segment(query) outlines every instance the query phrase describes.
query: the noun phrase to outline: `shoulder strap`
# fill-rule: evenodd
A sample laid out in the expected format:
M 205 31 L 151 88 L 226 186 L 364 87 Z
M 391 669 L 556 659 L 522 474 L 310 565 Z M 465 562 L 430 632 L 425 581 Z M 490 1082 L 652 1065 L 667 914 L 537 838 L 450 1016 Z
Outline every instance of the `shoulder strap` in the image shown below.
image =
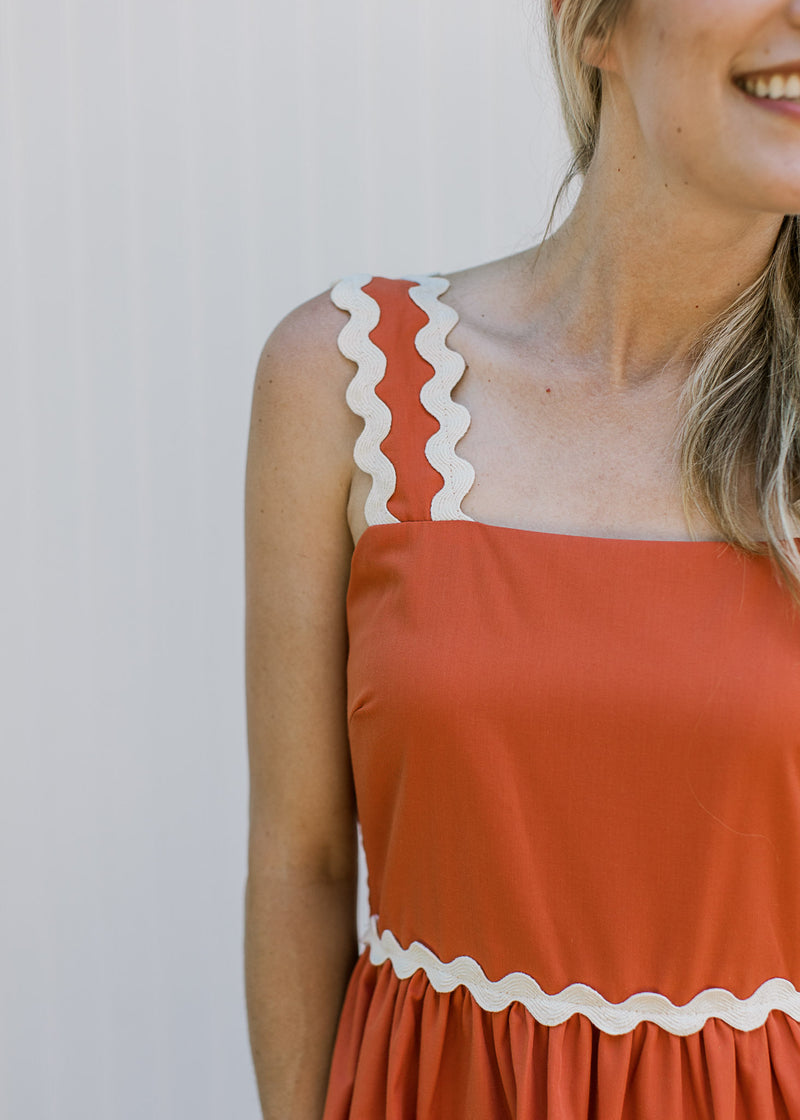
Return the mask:
M 475 478 L 471 465 L 455 453 L 455 444 L 469 426 L 469 413 L 449 395 L 465 369 L 463 357 L 446 347 L 446 335 L 458 319 L 455 311 L 438 300 L 450 283 L 442 277 L 410 276 L 398 280 L 358 273 L 340 280 L 330 291 L 333 302 L 351 315 L 338 337 L 339 350 L 357 366 L 345 396 L 351 409 L 364 419 L 364 428 L 353 449 L 356 464 L 374 480 L 365 507 L 366 524 L 393 522 L 468 518 L 459 507 Z

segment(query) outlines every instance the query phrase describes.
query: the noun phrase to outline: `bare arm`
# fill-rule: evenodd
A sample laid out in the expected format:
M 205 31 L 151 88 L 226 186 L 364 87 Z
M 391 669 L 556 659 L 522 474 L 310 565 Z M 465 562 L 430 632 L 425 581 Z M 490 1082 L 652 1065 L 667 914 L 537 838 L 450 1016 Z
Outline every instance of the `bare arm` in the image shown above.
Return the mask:
M 266 341 L 255 376 L 245 483 L 246 670 L 250 797 L 249 861 L 245 901 L 245 984 L 252 1054 L 264 1120 L 321 1120 L 335 1034 L 347 981 L 357 956 L 356 919 L 357 857 L 355 807 L 346 723 L 346 633 L 345 599 L 352 545 L 346 518 L 353 445 L 361 424 L 346 408 L 344 392 L 354 367 L 336 349 L 336 335 L 346 318 L 324 293 L 289 314 Z

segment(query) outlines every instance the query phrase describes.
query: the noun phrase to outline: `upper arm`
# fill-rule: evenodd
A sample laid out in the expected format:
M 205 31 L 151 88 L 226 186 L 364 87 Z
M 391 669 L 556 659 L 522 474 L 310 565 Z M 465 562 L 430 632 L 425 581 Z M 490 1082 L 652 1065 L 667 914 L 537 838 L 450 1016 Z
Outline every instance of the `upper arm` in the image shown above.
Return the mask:
M 346 720 L 346 675 L 347 641 L 345 601 L 353 545 L 346 514 L 353 465 L 352 448 L 362 423 L 348 409 L 344 393 L 355 366 L 338 351 L 336 338 L 348 315 L 334 306 L 327 291 L 290 312 L 268 337 L 260 356 L 254 380 L 245 483 L 245 633 L 248 746 L 250 774 L 250 870 L 325 879 L 356 875 L 355 809 Z

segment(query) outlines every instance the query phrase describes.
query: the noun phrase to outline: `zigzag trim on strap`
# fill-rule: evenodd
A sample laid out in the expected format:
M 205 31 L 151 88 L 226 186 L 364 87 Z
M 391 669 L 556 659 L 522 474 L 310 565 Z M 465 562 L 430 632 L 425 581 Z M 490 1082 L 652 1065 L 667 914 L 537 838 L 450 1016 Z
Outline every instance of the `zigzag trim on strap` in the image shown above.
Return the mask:
M 421 968 L 436 992 L 450 992 L 459 985 L 464 985 L 481 1008 L 491 1012 L 503 1010 L 514 1001 L 520 1001 L 537 1021 L 549 1026 L 560 1024 L 576 1013 L 582 1014 L 605 1033 L 616 1035 L 627 1033 L 643 1021 L 652 1022 L 672 1034 L 683 1036 L 698 1032 L 709 1018 L 718 1018 L 735 1029 L 747 1031 L 762 1026 L 771 1011 L 780 1010 L 796 1020 L 800 1018 L 800 994 L 789 980 L 778 978 L 768 979 L 748 998 L 740 999 L 724 988 L 709 988 L 699 993 L 684 1005 L 674 1005 L 663 993 L 639 992 L 616 1004 L 608 1001 L 596 990 L 582 983 L 575 983 L 554 994 L 547 994 L 529 973 L 513 972 L 496 981 L 489 980 L 478 963 L 470 956 L 460 956 L 449 962 L 443 962 L 426 946 L 416 941 L 404 950 L 389 929 L 378 935 L 377 916 L 372 916 L 364 940 L 370 951 L 370 961 L 377 966 L 389 960 L 398 978 L 405 979 Z
M 354 459 L 359 468 L 372 477 L 372 485 L 365 504 L 365 518 L 368 525 L 400 521 L 388 509 L 387 502 L 396 489 L 396 472 L 393 464 L 380 448 L 381 443 L 389 433 L 392 419 L 390 410 L 374 391 L 386 372 L 386 356 L 368 337 L 381 318 L 378 302 L 361 289 L 373 278 L 368 274 L 355 274 L 340 279 L 331 290 L 331 299 L 337 307 L 350 313 L 350 318 L 338 335 L 338 347 L 343 355 L 357 364 L 357 369 L 346 390 L 346 401 L 353 412 L 364 419 L 364 427 L 354 445 Z
M 458 312 L 438 299 L 449 288 L 450 282 L 442 276 L 410 275 L 403 278 L 414 281 L 417 286 L 409 289 L 410 298 L 428 315 L 428 322 L 417 332 L 415 343 L 417 351 L 433 368 L 434 374 L 422 387 L 419 398 L 425 409 L 439 422 L 439 429 L 426 442 L 425 453 L 429 462 L 443 478 L 443 485 L 430 502 L 432 520 L 474 520 L 462 511 L 461 503 L 473 484 L 475 476 L 473 465 L 456 453 L 455 445 L 468 429 L 471 417 L 466 407 L 452 400 L 451 393 L 464 372 L 465 362 L 461 355 L 446 346 L 446 336 L 458 320 Z

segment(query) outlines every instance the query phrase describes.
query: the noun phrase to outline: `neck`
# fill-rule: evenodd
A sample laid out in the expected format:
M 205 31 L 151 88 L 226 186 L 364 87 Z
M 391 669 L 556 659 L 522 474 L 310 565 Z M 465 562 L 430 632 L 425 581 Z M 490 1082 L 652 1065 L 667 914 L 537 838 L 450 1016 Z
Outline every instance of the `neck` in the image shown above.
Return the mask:
M 572 213 L 552 237 L 541 244 L 535 267 L 536 306 L 547 309 L 571 359 L 610 389 L 622 389 L 685 372 L 688 352 L 699 331 L 738 297 L 760 275 L 768 261 L 784 216 L 771 213 L 725 209 L 724 203 L 684 181 L 665 181 L 665 172 L 649 167 L 641 153 L 615 145 L 612 159 L 600 144 Z

